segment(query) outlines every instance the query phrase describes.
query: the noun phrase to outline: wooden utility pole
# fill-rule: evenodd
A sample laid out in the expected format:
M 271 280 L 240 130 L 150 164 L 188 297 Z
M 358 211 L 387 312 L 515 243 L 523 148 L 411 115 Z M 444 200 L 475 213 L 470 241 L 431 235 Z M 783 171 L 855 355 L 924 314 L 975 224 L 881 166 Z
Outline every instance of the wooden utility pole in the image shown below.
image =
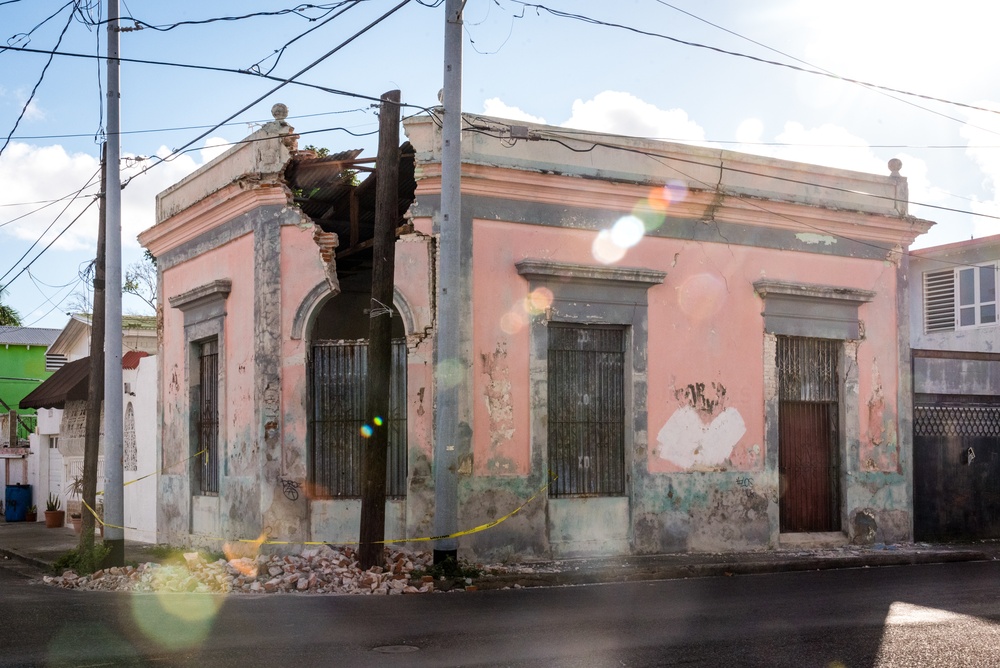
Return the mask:
M 99 204 L 99 224 L 97 250 L 94 269 L 89 370 L 89 378 L 85 430 L 82 498 L 84 503 L 96 509 L 97 468 L 100 446 L 101 408 L 104 395 L 104 342 L 105 322 L 106 222 L 105 192 L 108 167 L 106 145 L 102 152 L 101 198 Z M 94 545 L 95 518 L 84 506 L 82 513 L 82 529 L 80 537 L 79 550 L 81 555 L 91 550 Z
M 362 569 L 366 570 L 382 563 L 383 542 L 385 534 L 385 502 L 386 498 L 391 360 L 391 308 L 393 303 L 395 231 L 397 226 L 398 208 L 400 90 L 392 90 L 381 95 L 379 142 L 376 167 L 376 198 L 367 369 L 366 417 L 371 434 L 364 442 L 359 562 Z

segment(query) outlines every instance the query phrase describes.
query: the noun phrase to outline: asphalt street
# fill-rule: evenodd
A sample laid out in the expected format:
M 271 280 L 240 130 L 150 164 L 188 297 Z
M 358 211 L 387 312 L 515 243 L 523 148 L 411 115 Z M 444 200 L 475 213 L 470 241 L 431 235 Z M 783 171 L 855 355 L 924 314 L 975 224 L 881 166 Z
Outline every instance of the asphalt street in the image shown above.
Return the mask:
M 171 666 L 601 666 L 1000 666 L 1000 562 L 979 562 L 825 571 L 393 597 L 265 595 L 130 594 L 60 590 L 32 582 L 16 571 L 0 568 L 0 666 L 63 666 L 144 665 Z

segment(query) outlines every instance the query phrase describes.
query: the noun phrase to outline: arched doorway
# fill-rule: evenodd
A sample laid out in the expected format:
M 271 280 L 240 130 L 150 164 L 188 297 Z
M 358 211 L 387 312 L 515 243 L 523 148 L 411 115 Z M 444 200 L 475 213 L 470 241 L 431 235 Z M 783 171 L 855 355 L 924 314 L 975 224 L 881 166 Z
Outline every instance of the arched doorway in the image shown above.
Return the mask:
M 360 498 L 364 439 L 362 428 L 374 418 L 365 414 L 370 293 L 362 289 L 352 290 L 345 280 L 340 294 L 327 300 L 320 308 L 310 327 L 308 368 L 309 396 L 309 479 L 314 498 L 341 499 Z M 387 496 L 399 498 L 406 495 L 407 464 L 406 421 L 406 372 L 407 354 L 403 321 L 394 309 L 392 316 L 392 373 L 390 381 L 390 408 L 388 418 Z

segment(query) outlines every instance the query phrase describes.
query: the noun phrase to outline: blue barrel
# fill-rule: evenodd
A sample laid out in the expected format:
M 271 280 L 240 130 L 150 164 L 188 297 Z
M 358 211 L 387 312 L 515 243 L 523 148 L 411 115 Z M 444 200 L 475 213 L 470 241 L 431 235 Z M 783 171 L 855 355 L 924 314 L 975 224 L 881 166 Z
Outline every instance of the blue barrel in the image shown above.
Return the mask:
M 5 520 L 8 522 L 21 521 L 25 521 L 27 512 L 32 503 L 31 485 L 22 484 L 6 485 L 5 504 Z

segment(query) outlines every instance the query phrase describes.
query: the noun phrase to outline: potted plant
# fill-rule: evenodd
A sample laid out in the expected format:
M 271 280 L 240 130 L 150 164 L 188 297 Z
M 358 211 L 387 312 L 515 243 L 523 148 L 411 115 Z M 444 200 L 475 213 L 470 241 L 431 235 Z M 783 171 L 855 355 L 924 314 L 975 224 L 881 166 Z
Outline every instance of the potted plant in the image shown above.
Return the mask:
M 45 524 L 47 528 L 59 528 L 64 526 L 65 518 L 65 513 L 61 508 L 61 501 L 57 495 L 50 493 L 46 505 L 46 509 L 44 514 L 45 518 Z
M 77 474 L 69 483 L 67 490 L 71 497 L 78 498 L 82 496 L 83 488 L 83 477 Z M 71 509 L 70 519 L 73 529 L 76 534 L 80 534 L 82 530 L 82 514 L 78 507 L 75 511 Z
M 25 521 L 30 522 L 37 522 L 37 508 L 35 505 L 31 505 L 26 512 Z

